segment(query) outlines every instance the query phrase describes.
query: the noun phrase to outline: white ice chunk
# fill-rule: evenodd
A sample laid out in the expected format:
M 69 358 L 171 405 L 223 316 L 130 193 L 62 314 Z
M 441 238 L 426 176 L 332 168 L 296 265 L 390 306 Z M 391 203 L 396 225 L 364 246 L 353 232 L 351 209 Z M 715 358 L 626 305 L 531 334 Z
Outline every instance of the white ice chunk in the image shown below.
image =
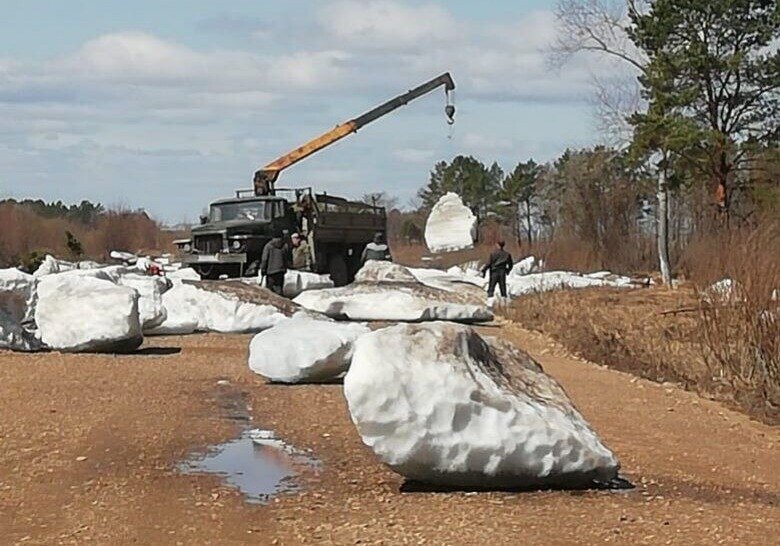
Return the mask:
M 416 282 L 416 278 L 407 267 L 387 261 L 375 260 L 368 260 L 355 275 L 355 282 Z
M 138 311 L 138 293 L 132 288 L 117 285 L 108 280 L 94 276 L 63 274 L 45 276 L 39 280 L 37 288 L 38 300 L 35 310 L 35 318 L 42 342 L 53 349 L 64 351 L 102 351 L 109 352 L 131 350 L 137 347 L 143 340 Z
M 283 291 L 285 296 L 289 298 L 293 298 L 305 291 L 326 288 L 332 288 L 334 284 L 329 275 L 297 270 L 288 270 L 285 275 Z
M 148 334 L 184 334 L 196 331 L 231 333 L 259 332 L 272 326 L 292 315 L 299 307 L 261 287 L 247 285 L 237 281 L 205 281 L 199 282 L 185 281 L 175 285 L 162 295 L 162 302 L 168 316 L 159 327 L 151 329 Z
M 25 322 L 33 318 L 36 295 L 34 277 L 15 268 L 0 269 L 0 348 L 25 351 L 35 350 L 41 348 L 41 343 L 35 336 L 33 331 L 25 326 Z
M 344 392 L 352 419 L 362 439 L 384 463 L 407 478 L 437 485 L 467 487 L 524 487 L 542 485 L 573 486 L 590 485 L 594 480 L 607 482 L 617 476 L 618 461 L 572 404 L 561 387 L 528 355 L 504 341 L 480 337 L 471 327 L 438 322 L 421 325 L 402 324 L 365 334 L 356 341 L 351 367 L 344 379 Z
M 353 343 L 359 336 L 368 332 L 369 328 L 357 323 L 342 323 L 312 319 L 307 317 L 296 317 L 279 323 L 271 328 L 256 335 L 251 341 L 249 351 L 249 367 L 255 372 L 271 380 L 285 383 L 318 382 L 332 380 L 347 370 L 351 360 Z
M 184 280 L 189 280 L 200 281 L 201 277 L 195 270 L 190 267 L 183 267 L 181 268 L 166 274 L 166 277 L 171 280 L 175 284 L 177 284 Z
M 167 313 L 162 301 L 163 294 L 170 288 L 171 284 L 165 277 L 134 274 L 128 274 L 121 276 L 118 280 L 118 284 L 135 289 L 139 295 L 139 316 L 144 332 L 161 325 L 167 317 Z
M 476 237 L 477 223 L 477 218 L 469 208 L 464 205 L 457 193 L 448 192 L 438 200 L 432 209 L 426 223 L 425 232 L 425 238 L 426 244 L 430 251 L 435 253 L 472 248 Z
M 362 321 L 382 320 L 399 321 L 450 320 L 464 322 L 488 321 L 492 319 L 492 314 L 485 304 L 484 298 L 479 297 L 466 290 L 460 291 L 449 291 L 417 283 L 395 282 L 359 282 L 348 286 L 329 289 L 306 291 L 293 300 L 305 308 L 324 314 L 332 318 Z
M 510 271 L 509 276 L 521 276 L 533 273 L 538 272 L 542 269 L 543 265 L 542 261 L 531 255 L 524 258 L 515 263 Z

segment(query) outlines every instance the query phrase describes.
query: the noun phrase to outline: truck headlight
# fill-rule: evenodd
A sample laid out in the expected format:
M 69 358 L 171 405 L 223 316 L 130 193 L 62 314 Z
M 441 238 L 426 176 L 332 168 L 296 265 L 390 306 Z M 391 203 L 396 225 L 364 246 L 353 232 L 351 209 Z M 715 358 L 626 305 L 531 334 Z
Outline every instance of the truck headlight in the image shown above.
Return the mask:
M 191 251 L 191 244 L 187 243 L 188 244 L 184 244 L 182 248 L 185 252 L 187 252 Z
M 242 246 L 242 242 L 239 240 L 234 240 L 232 243 L 232 248 L 235 250 L 240 250 Z

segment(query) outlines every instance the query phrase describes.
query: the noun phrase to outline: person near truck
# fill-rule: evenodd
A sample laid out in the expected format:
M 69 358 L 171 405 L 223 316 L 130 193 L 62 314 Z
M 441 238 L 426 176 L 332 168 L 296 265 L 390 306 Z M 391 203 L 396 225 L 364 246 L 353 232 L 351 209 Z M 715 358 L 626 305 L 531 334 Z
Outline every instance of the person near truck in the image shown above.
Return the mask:
M 511 271 L 513 264 L 511 255 L 504 249 L 505 243 L 503 240 L 499 240 L 489 258 L 488 262 L 482 269 L 483 278 L 486 272 L 489 272 L 488 298 L 493 298 L 497 284 L 499 287 L 501 296 L 507 298 L 506 281 L 506 276 Z
M 364 249 L 361 258 L 361 264 L 365 264 L 365 262 L 369 260 L 388 261 L 392 261 L 392 257 L 388 246 L 384 241 L 384 235 L 380 232 L 376 232 L 373 238 L 373 241 L 368 243 Z
M 291 261 L 289 248 L 284 241 L 282 234 L 278 234 L 264 246 L 261 257 L 260 271 L 265 278 L 266 287 L 273 292 L 279 295 L 283 295 L 284 278 Z
M 301 234 L 297 233 L 293 233 L 291 237 L 292 249 L 292 268 L 298 270 L 309 270 L 311 266 L 311 257 L 308 243 L 305 237 Z

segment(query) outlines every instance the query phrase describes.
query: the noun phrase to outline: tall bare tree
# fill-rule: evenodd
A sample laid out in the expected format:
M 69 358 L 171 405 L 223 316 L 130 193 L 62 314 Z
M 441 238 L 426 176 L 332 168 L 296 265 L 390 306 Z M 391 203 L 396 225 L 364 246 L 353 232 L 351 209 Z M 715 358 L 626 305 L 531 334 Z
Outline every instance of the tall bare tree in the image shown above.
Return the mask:
M 645 75 L 649 59 L 643 51 L 635 46 L 629 35 L 632 14 L 646 13 L 650 2 L 643 0 L 559 0 L 556 10 L 556 17 L 558 24 L 558 36 L 551 50 L 552 60 L 559 65 L 563 65 L 576 55 L 584 53 L 594 54 L 603 59 L 615 59 L 626 71 L 608 76 L 594 75 L 594 104 L 600 128 L 613 145 L 626 146 L 630 143 L 633 129 L 628 121 L 629 117 L 642 107 L 640 88 L 637 77 Z M 668 234 L 669 216 L 668 210 L 669 188 L 665 165 L 658 161 L 655 165 L 657 172 L 657 205 L 656 209 L 659 267 L 664 285 L 671 286 L 670 257 Z

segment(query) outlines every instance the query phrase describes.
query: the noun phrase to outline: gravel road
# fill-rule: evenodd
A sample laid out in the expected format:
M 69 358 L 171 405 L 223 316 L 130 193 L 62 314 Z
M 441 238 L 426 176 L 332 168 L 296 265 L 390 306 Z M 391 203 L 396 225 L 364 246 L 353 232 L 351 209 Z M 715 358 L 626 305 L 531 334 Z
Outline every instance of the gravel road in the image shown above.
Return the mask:
M 246 367 L 248 335 L 202 335 L 148 339 L 140 353 L 129 356 L 0 353 L 0 535 L 3 543 L 280 544 L 320 543 L 449 544 L 552 544 L 609 542 L 631 544 L 769 544 L 780 535 L 780 431 L 672 386 L 659 385 L 573 358 L 543 336 L 506 324 L 482 331 L 507 338 L 529 351 L 561 382 L 583 414 L 620 458 L 625 476 L 638 486 L 629 492 L 403 492 L 403 479 L 381 465 L 361 442 L 350 421 L 339 385 L 299 386 L 268 385 Z M 304 490 L 278 497 L 265 506 L 248 504 L 237 491 L 222 485 L 218 477 L 180 474 L 174 467 L 192 451 L 232 438 L 239 432 L 237 410 L 251 415 L 253 427 L 269 428 L 298 448 L 313 450 L 323 470 L 306 470 L 297 478 Z

